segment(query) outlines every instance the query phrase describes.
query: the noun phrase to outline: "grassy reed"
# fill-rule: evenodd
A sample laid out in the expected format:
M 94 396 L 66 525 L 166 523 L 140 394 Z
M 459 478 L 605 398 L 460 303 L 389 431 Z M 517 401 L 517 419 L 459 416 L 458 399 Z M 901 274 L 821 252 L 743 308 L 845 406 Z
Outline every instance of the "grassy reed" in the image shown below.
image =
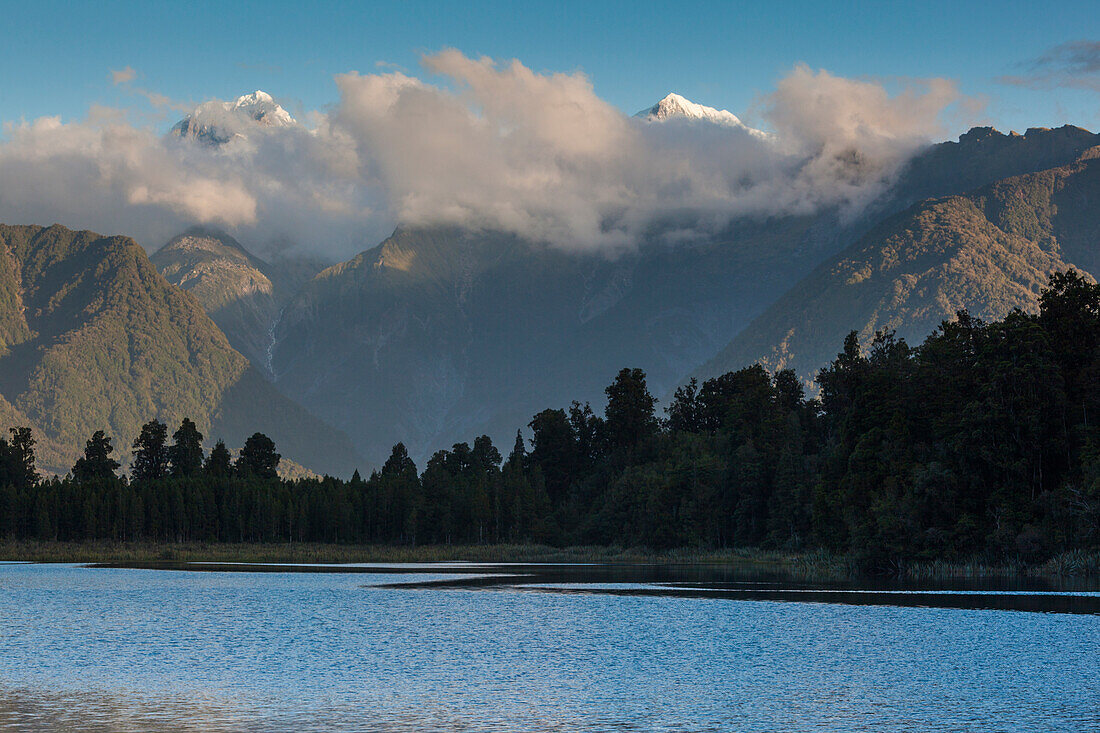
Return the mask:
M 0 560 L 17 560 L 41 562 L 134 562 L 167 561 L 327 563 L 474 561 L 479 562 L 628 563 L 656 562 L 667 563 L 722 563 L 745 562 L 781 565 L 789 564 L 789 555 L 753 550 L 730 550 L 708 551 L 689 548 L 665 551 L 654 551 L 643 548 L 581 546 L 561 548 L 530 544 L 517 545 L 431 546 L 343 545 L 312 543 L 273 544 L 245 543 L 193 543 L 27 542 L 0 542 Z
M 1044 573 L 1053 576 L 1081 577 L 1086 576 L 1093 577 L 1100 576 L 1100 551 L 1073 550 L 1056 556 L 1042 566 Z
M 821 550 L 797 553 L 749 548 L 708 550 L 697 548 L 654 550 L 642 547 L 578 546 L 560 548 L 534 544 L 397 546 L 381 545 L 344 545 L 313 543 L 268 544 L 256 543 L 146 543 L 1 541 L 0 560 L 46 562 L 113 563 L 171 561 L 239 562 L 244 563 L 376 563 L 465 561 L 495 563 L 637 563 L 747 565 L 778 570 L 809 578 L 850 578 L 860 574 L 860 565 L 850 557 Z M 1071 551 L 1036 566 L 1013 561 L 995 565 L 981 560 L 900 562 L 886 570 L 885 574 L 913 580 L 956 578 L 1029 576 L 1040 577 L 1100 577 L 1100 552 Z

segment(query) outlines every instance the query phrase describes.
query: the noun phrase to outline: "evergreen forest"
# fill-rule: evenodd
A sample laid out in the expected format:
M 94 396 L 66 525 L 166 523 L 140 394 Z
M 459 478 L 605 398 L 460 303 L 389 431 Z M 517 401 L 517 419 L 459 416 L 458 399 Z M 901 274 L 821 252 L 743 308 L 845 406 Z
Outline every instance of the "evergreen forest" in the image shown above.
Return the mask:
M 234 455 L 219 441 L 208 453 L 196 424 L 186 419 L 175 429 L 152 419 L 134 440 L 128 475 L 122 475 L 111 436 L 97 430 L 67 476 L 44 478 L 36 470 L 32 430 L 16 426 L 0 442 L 0 536 L 18 540 L 114 541 L 307 542 L 417 545 L 538 542 L 553 545 L 609 545 L 657 548 L 763 547 L 789 551 L 824 549 L 879 566 L 905 558 L 1040 562 L 1063 551 L 1100 547 L 1100 287 L 1072 270 L 1054 275 L 1040 296 L 1037 314 L 1015 310 L 1000 321 L 984 322 L 962 311 L 914 347 L 890 332 L 879 332 L 865 350 L 854 331 L 843 342 L 835 359 L 818 373 L 813 398 L 790 369 L 770 374 L 759 364 L 680 386 L 661 412 L 641 369 L 622 368 L 607 388 L 603 412 L 581 403 L 539 411 L 510 446 L 497 447 L 486 435 L 435 453 L 420 471 L 399 442 L 381 468 L 366 476 L 283 479 L 278 476 L 279 452 L 269 437 L 257 432 Z

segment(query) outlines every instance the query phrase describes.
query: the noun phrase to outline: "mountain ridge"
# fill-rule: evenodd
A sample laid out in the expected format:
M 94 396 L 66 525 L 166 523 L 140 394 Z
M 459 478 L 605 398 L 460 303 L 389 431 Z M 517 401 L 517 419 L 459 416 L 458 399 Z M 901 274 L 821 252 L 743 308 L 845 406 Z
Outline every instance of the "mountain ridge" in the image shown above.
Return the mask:
M 261 370 L 270 373 L 269 352 L 271 345 L 271 331 L 284 305 L 316 272 L 314 265 L 303 259 L 276 265 L 254 255 L 235 239 L 222 231 L 206 227 L 192 227 L 169 241 L 150 256 L 150 260 L 170 283 L 192 294 L 228 338 L 231 344 Z
M 879 330 L 893 330 L 909 340 L 919 340 L 962 308 L 985 320 L 999 319 L 1014 308 L 1035 312 L 1040 291 L 1052 273 L 1075 268 L 1090 277 L 1100 269 L 1100 221 L 1089 202 L 1100 200 L 1100 146 L 1085 149 L 1074 163 L 994 181 L 967 194 L 927 199 L 887 219 L 838 256 L 826 262 L 779 299 L 695 374 L 704 378 L 754 362 L 771 369 L 793 368 L 804 381 L 810 382 L 817 370 L 836 354 L 830 352 L 849 330 L 856 330 L 865 346 Z
M 68 469 L 94 430 L 108 430 L 124 457 L 141 424 L 155 417 L 171 424 L 189 416 L 210 439 L 222 437 L 235 446 L 253 431 L 270 431 L 289 459 L 335 472 L 349 472 L 358 459 L 348 440 L 271 388 L 230 344 L 193 296 L 169 284 L 157 271 L 142 248 L 129 237 L 109 237 L 54 225 L 50 227 L 0 225 L 0 393 L 10 407 L 8 420 L 24 419 L 43 443 L 54 448 L 42 467 L 61 474 Z

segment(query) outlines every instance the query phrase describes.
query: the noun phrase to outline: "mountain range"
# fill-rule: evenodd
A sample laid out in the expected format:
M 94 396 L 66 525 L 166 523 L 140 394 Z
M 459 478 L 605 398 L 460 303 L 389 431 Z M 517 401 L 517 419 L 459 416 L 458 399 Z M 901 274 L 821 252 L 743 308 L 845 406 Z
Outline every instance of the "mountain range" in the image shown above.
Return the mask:
M 603 389 L 624 365 L 645 368 L 651 392 L 665 396 L 691 376 L 708 377 L 758 361 L 771 369 L 793 368 L 811 388 L 815 372 L 835 355 L 848 331 L 857 330 L 864 345 L 882 328 L 917 341 L 962 307 L 983 318 L 999 318 L 1013 308 L 1032 309 L 1049 274 L 1070 267 L 1100 273 L 1100 136 L 1068 126 L 1008 134 L 976 127 L 955 141 L 930 146 L 911 159 L 891 187 L 854 218 L 832 208 L 812 214 L 737 218 L 715 235 L 674 244 L 655 234 L 619 256 L 581 254 L 497 231 L 407 225 L 344 263 L 256 255 L 227 233 L 198 227 L 177 235 L 149 258 L 133 241 L 52 227 L 5 227 L 0 275 L 0 417 L 37 428 L 52 464 L 62 471 L 92 429 L 104 427 L 128 441 L 149 416 L 194 418 L 204 432 L 237 442 L 252 429 L 271 433 L 285 456 L 315 471 L 342 473 L 380 463 L 398 440 L 421 462 L 433 451 L 484 433 L 503 446 L 541 409 L 603 399 Z M 229 103 L 200 107 L 174 130 L 200 144 L 222 145 L 266 125 L 297 124 L 268 95 L 258 92 Z M 734 115 L 670 95 L 637 116 L 653 125 L 678 120 L 750 129 Z
M 834 210 L 807 216 L 738 219 L 717 237 L 672 246 L 654 239 L 615 259 L 565 252 L 499 233 L 439 228 L 400 229 L 380 245 L 317 275 L 287 306 L 275 332 L 272 366 L 275 384 L 348 433 L 367 457 L 379 461 L 398 438 L 420 459 L 440 447 L 484 433 L 504 441 L 538 410 L 579 400 L 599 404 L 612 375 L 625 364 L 645 368 L 653 392 L 666 395 L 689 375 L 709 376 L 760 360 L 771 367 L 794 366 L 807 381 L 834 355 L 848 329 L 858 329 L 869 342 L 875 324 L 922 336 L 963 306 L 992 319 L 1015 307 L 1031 308 L 1048 273 L 1072 263 L 1087 268 L 1086 259 L 1003 242 L 987 226 L 964 253 L 974 266 L 925 270 L 930 259 L 949 257 L 945 236 L 963 236 L 973 224 L 954 204 L 933 204 L 929 196 L 960 196 L 978 180 L 988 186 L 1031 171 L 1072 164 L 1100 141 L 1087 131 L 1070 127 L 1011 136 L 980 128 L 917 157 L 888 192 L 861 217 L 846 222 Z M 868 298 L 853 299 L 832 279 L 819 287 L 833 299 L 810 300 L 823 268 L 861 247 L 872 260 L 890 248 L 908 251 L 891 280 L 914 281 L 911 309 L 877 321 L 884 307 Z M 787 331 L 772 327 L 774 308 L 803 306 L 793 317 L 810 326 L 804 362 L 776 358 L 767 348 L 783 349 Z M 935 230 L 915 212 L 942 212 Z M 740 340 L 760 332 L 756 350 L 740 348 Z M 938 307 L 915 307 L 929 289 L 945 291 L 927 295 Z M 825 329 L 816 322 L 835 313 L 837 328 Z M 915 216 L 924 228 L 902 223 Z
M 195 227 L 174 238 L 151 256 L 151 261 L 168 281 L 196 297 L 207 313 L 224 333 L 232 346 L 248 358 L 254 366 L 270 375 L 274 325 L 287 301 L 310 279 L 324 267 L 320 262 L 303 258 L 277 260 L 270 263 L 251 254 L 229 235 L 218 231 Z

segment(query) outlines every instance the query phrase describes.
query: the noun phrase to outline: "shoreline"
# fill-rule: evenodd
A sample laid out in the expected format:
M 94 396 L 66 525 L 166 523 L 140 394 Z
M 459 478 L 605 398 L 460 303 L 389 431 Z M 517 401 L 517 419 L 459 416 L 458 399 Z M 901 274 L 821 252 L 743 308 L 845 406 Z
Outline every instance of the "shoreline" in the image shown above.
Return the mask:
M 854 559 L 822 551 L 797 553 L 749 548 L 714 549 L 686 548 L 659 550 L 638 547 L 592 546 L 555 547 L 531 544 L 394 546 L 390 545 L 349 545 L 312 543 L 78 542 L 1 541 L 0 561 L 59 563 L 227 562 L 240 563 L 417 563 L 436 562 L 658 564 L 738 565 L 818 576 L 851 577 L 861 574 Z M 1100 552 L 1071 551 L 1034 565 L 1020 562 L 996 565 L 978 561 L 917 561 L 901 563 L 880 574 L 915 579 L 962 577 L 1028 577 L 1075 578 L 1100 576 Z

